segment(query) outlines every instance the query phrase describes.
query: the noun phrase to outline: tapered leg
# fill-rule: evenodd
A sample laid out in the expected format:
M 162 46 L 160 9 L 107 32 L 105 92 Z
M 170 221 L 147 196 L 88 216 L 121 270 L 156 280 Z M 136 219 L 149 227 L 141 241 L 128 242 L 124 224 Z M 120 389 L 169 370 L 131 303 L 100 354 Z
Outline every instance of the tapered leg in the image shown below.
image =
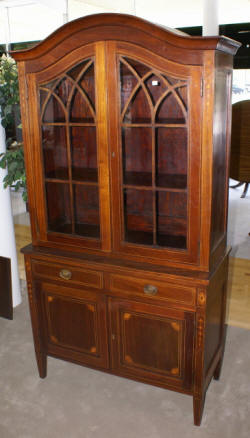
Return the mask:
M 232 186 L 229 187 L 231 188 L 237 188 L 243 185 L 244 183 L 245 182 L 240 182 Z
M 31 270 L 31 262 L 29 257 L 25 255 L 25 260 L 26 274 L 28 294 L 31 319 L 35 351 L 37 363 L 39 374 L 41 378 L 45 378 L 47 374 L 47 356 L 44 350 L 41 335 L 41 331 L 36 293 L 33 289 L 32 277 Z
M 200 426 L 202 418 L 203 411 L 205 402 L 205 393 L 204 395 L 199 397 L 195 396 L 194 395 L 193 401 L 193 405 L 194 421 L 194 425 L 199 426 Z
M 221 372 L 223 360 L 223 356 L 219 361 L 215 369 L 214 374 L 213 376 L 215 380 L 219 380 Z
M 36 350 L 36 357 L 39 374 L 40 378 L 45 378 L 47 375 L 47 355 L 40 352 L 38 353 Z
M 246 195 L 248 190 L 249 184 L 250 183 L 245 183 L 245 186 L 243 192 L 241 196 L 241 198 L 245 198 Z

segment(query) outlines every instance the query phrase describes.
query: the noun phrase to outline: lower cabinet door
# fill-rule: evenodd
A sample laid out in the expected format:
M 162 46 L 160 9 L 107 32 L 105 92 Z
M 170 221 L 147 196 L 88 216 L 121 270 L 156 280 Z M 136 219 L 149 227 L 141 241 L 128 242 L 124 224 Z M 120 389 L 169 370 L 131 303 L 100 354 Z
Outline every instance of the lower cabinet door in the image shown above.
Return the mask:
M 163 306 L 159 306 L 124 300 L 113 298 L 109 298 L 109 310 L 111 314 L 111 343 L 112 369 L 118 374 L 166 387 L 170 387 L 189 392 L 192 386 L 194 319 L 193 313 L 180 310 L 174 310 Z
M 106 304 L 105 299 L 102 294 L 88 291 L 68 288 L 46 283 L 39 283 L 40 295 L 43 318 L 42 324 L 44 333 L 44 342 L 48 353 L 62 358 L 86 364 L 92 366 L 103 367 L 108 368 L 108 362 L 107 332 L 106 317 Z

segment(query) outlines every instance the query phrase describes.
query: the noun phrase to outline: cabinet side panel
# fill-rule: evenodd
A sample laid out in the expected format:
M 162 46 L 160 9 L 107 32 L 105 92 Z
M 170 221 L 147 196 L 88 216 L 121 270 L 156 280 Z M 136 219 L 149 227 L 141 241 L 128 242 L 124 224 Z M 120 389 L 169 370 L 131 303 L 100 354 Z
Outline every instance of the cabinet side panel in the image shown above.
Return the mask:
M 215 366 L 214 361 L 220 348 L 223 347 L 224 332 L 225 324 L 226 291 L 227 283 L 227 258 L 226 258 L 212 279 L 208 288 L 207 292 L 206 315 L 205 338 L 204 361 L 204 365 L 205 375 L 207 375 L 211 366 Z
M 222 241 L 226 234 L 227 218 L 228 188 L 228 171 L 229 153 L 231 126 L 231 91 L 232 69 L 232 61 L 230 55 L 216 53 L 215 58 L 215 88 L 213 142 L 213 175 L 212 198 L 212 211 L 211 234 L 211 251 L 213 252 Z

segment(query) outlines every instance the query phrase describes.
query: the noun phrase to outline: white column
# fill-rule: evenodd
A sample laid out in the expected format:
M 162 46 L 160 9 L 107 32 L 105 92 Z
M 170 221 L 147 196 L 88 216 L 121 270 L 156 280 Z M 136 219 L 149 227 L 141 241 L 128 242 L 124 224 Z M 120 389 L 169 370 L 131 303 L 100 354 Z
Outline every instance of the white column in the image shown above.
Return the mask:
M 15 238 L 13 218 L 12 214 L 11 205 L 10 190 L 9 188 L 5 189 L 3 187 L 3 179 L 7 173 L 7 171 L 0 168 L 0 256 L 12 259 L 11 260 L 11 271 L 12 289 L 12 293 L 13 307 L 15 307 L 21 303 L 21 299 L 20 284 L 18 267 L 16 247 Z M 1 124 L 1 118 L 0 120 L 0 153 L 4 153 L 6 150 L 5 135 L 5 131 Z
M 203 24 L 202 35 L 205 36 L 214 36 L 219 34 L 219 1 L 221 0 L 203 0 Z

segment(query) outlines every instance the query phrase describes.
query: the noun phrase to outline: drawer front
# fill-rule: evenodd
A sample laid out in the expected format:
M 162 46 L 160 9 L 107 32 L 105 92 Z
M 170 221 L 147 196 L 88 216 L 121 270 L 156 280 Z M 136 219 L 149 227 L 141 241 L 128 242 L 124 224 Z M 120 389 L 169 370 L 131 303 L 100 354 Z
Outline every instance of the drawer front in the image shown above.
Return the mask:
M 83 269 L 69 265 L 40 262 L 36 261 L 32 263 L 33 274 L 39 277 L 59 281 L 65 284 L 74 285 L 83 285 L 88 286 L 99 289 L 103 289 L 103 273 L 98 271 Z
M 162 300 L 170 302 L 177 303 L 180 305 L 185 305 L 191 307 L 195 307 L 196 294 L 196 290 L 194 287 L 180 286 L 169 282 L 165 282 L 153 279 L 151 280 L 133 277 L 133 278 L 126 277 L 121 275 L 111 274 L 110 277 L 110 290 L 114 292 L 125 292 L 130 295 L 135 295 L 143 297 L 149 297 L 153 299 Z

